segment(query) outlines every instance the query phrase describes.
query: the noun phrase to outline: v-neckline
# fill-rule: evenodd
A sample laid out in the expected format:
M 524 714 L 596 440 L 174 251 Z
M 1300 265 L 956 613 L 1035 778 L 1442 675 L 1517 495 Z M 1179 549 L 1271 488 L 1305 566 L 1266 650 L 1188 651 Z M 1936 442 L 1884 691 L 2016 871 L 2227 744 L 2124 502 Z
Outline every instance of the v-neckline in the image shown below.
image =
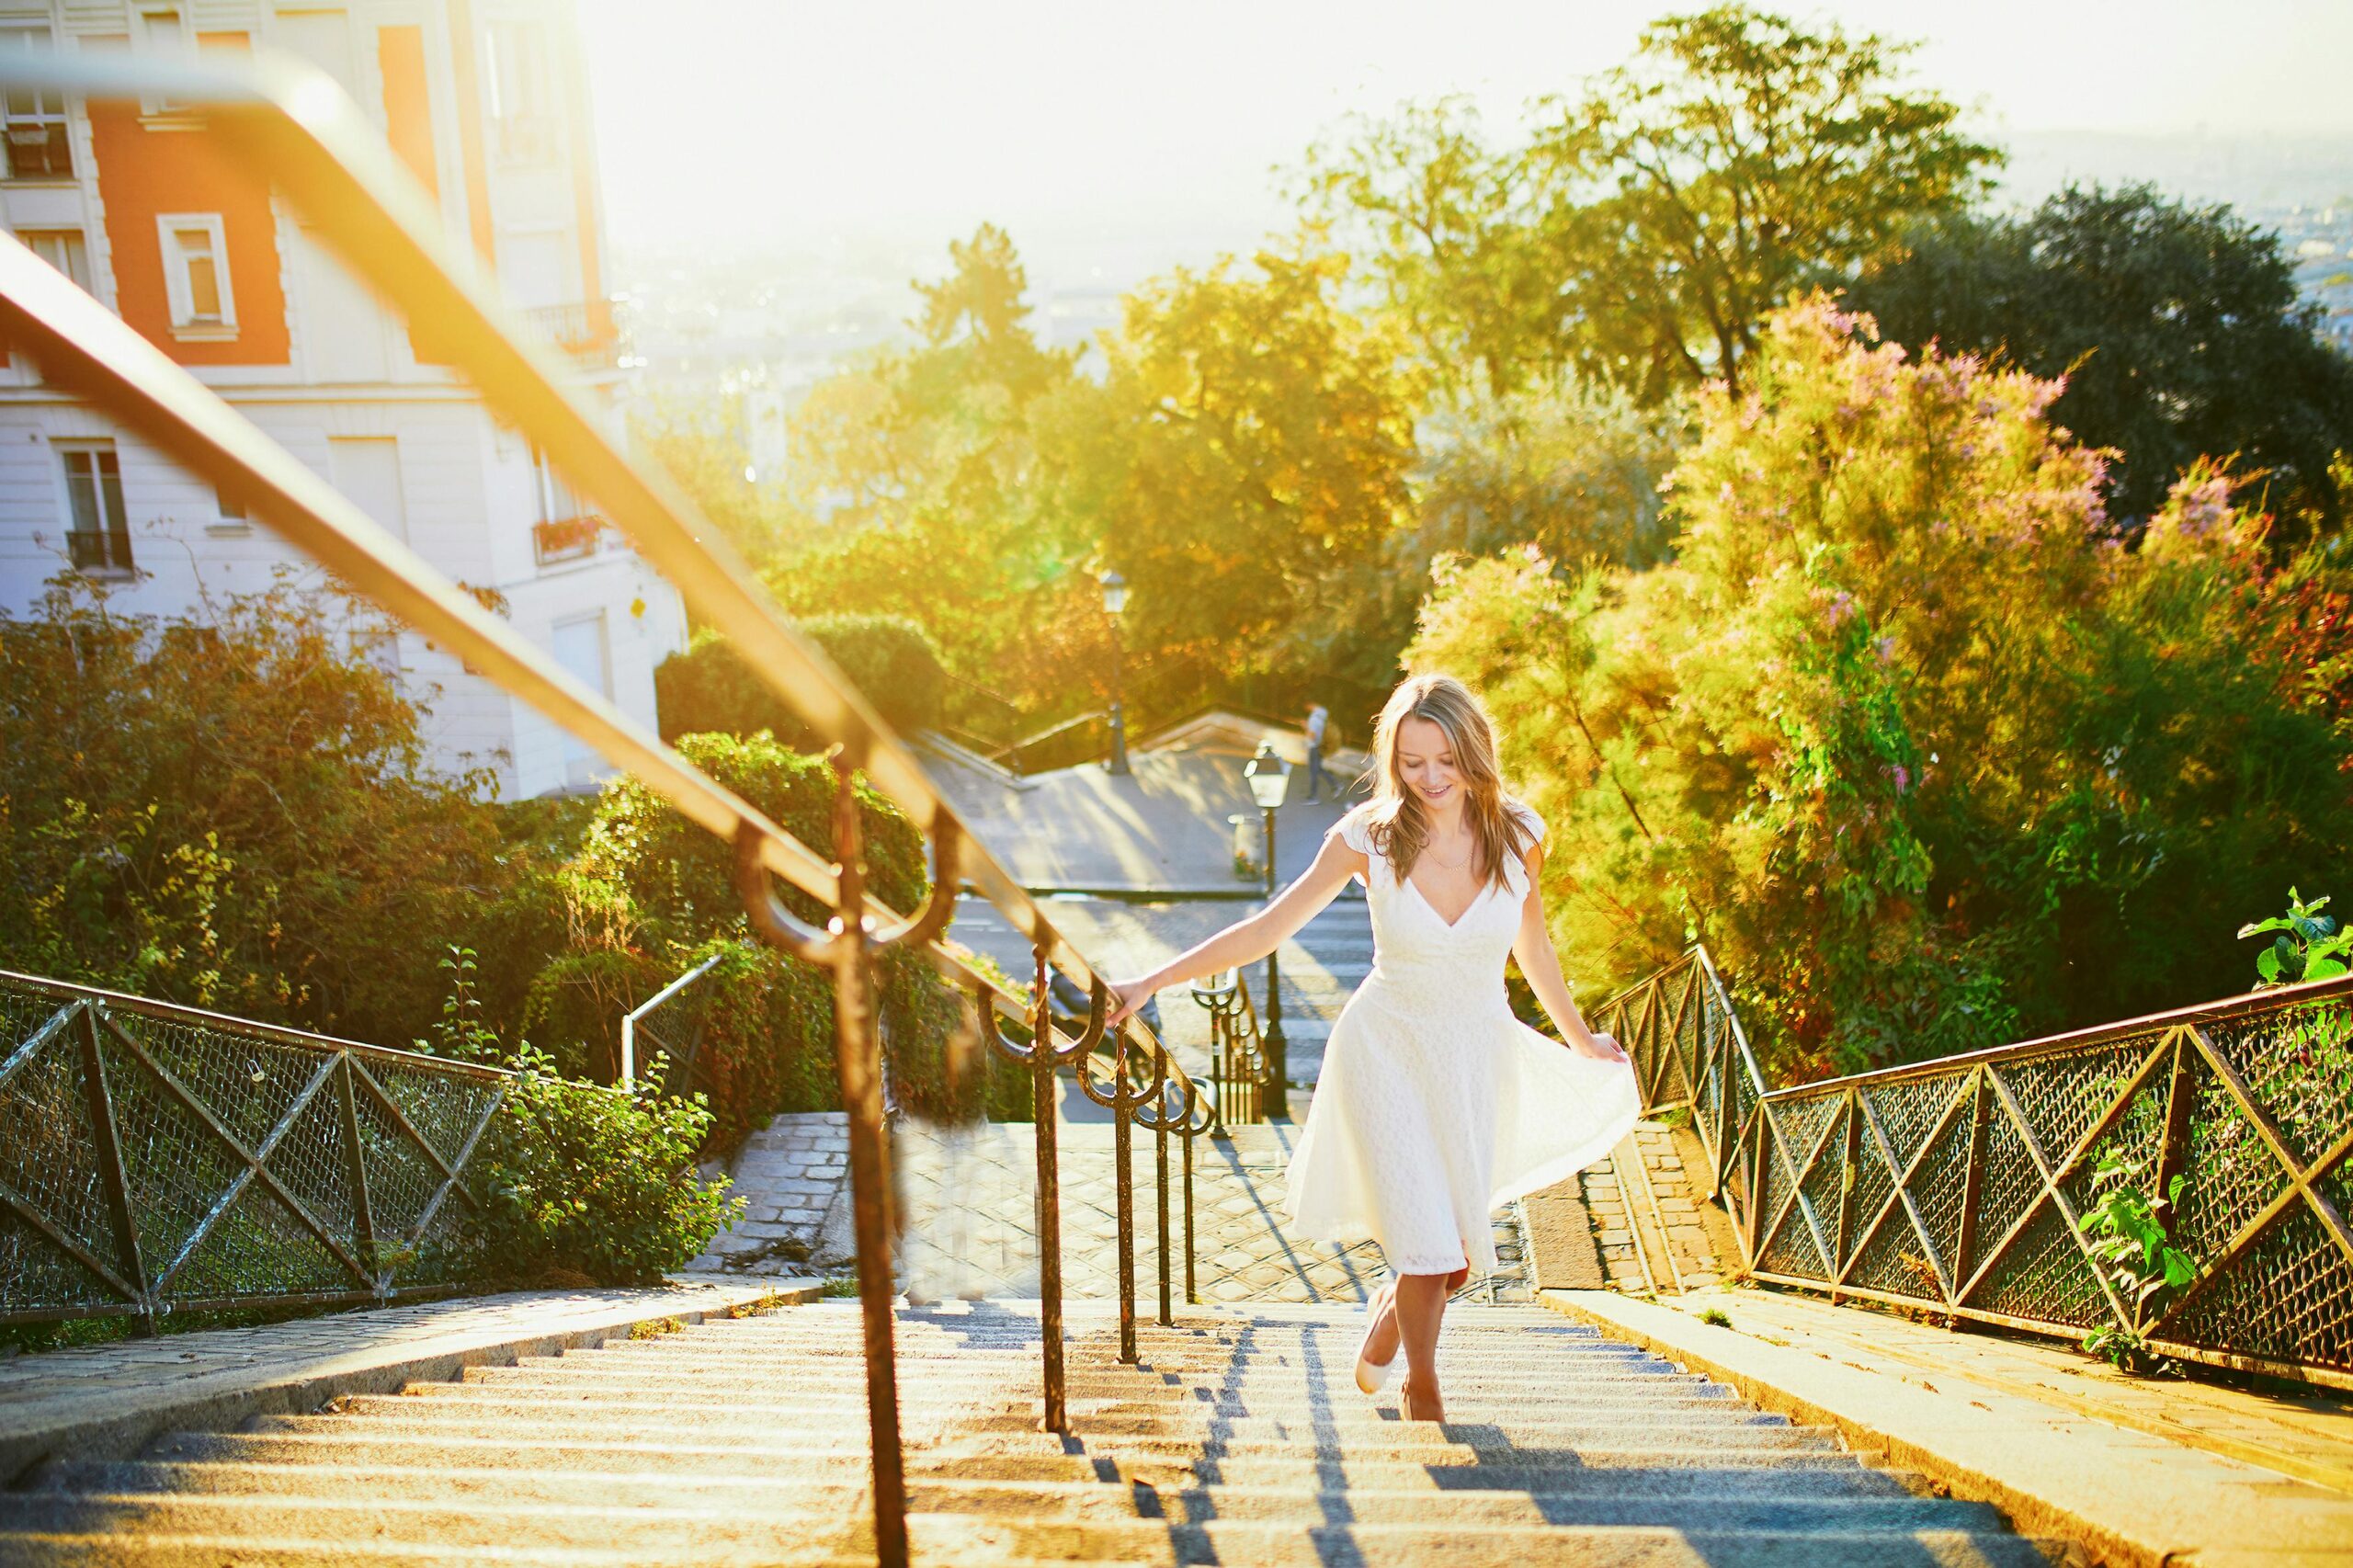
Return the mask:
M 1409 875 L 1402 879 L 1405 886 L 1424 905 L 1427 911 L 1438 920 L 1445 930 L 1451 931 L 1457 928 L 1461 924 L 1493 889 L 1493 879 L 1483 881 L 1473 897 L 1452 921 L 1446 920 Z

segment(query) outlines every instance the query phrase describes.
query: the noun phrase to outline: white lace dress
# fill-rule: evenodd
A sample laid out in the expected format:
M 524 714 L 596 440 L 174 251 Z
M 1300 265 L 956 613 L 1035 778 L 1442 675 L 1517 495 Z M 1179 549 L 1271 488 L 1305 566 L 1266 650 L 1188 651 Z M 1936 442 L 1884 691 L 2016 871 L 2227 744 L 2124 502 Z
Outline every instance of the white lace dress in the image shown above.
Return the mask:
M 1369 806 L 1358 806 L 1331 830 L 1369 858 L 1366 883 L 1376 948 L 1374 968 L 1344 1007 L 1328 1042 L 1306 1125 L 1288 1171 L 1286 1207 L 1297 1233 L 1318 1242 L 1373 1237 L 1393 1273 L 1446 1274 L 1468 1265 L 1487 1273 L 1496 1267 L 1489 1217 L 1495 1205 L 1557 1182 L 1604 1155 L 1631 1130 L 1640 1105 L 1632 1067 L 1583 1056 L 1520 1023 L 1508 1009 L 1504 975 L 1528 887 L 1524 865 L 1507 862 L 1505 886 L 1488 885 L 1451 927 L 1368 841 Z M 1510 806 L 1541 837 L 1543 824 L 1529 807 Z

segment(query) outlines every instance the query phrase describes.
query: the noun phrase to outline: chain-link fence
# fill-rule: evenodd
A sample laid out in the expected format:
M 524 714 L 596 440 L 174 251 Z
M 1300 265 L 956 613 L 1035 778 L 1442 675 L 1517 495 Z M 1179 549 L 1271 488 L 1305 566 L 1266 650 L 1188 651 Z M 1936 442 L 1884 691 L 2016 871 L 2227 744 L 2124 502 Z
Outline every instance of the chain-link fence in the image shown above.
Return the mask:
M 1961 1057 L 1768 1092 L 1705 950 L 1687 958 L 1597 1010 L 1596 1021 L 1633 1050 L 1647 1107 L 1688 1108 L 1756 1278 L 2073 1338 L 2104 1327 L 2136 1336 L 2156 1354 L 2353 1387 L 2353 979 L 2315 983 Z M 2163 1236 L 2134 1227 L 2148 1246 L 2101 1256 L 2116 1228 L 2094 1219 L 2114 1190 Z M 2174 1281 L 2163 1282 L 2165 1248 L 2180 1254 Z
M 148 1322 L 173 1312 L 249 1306 L 380 1302 L 453 1284 L 455 1230 L 477 1200 L 461 1177 L 505 1090 L 505 1074 L 0 971 L 0 1323 L 132 1314 Z

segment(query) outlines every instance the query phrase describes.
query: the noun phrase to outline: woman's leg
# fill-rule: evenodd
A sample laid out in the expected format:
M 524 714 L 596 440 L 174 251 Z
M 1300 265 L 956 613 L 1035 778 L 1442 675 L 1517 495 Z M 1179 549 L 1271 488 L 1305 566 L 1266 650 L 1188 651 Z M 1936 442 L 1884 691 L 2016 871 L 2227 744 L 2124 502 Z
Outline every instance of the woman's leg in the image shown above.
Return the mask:
M 1444 1415 L 1436 1367 L 1436 1351 L 1445 1307 L 1449 1298 L 1448 1275 L 1405 1275 L 1398 1278 L 1394 1312 L 1407 1367 L 1404 1390 L 1404 1413 L 1408 1419 L 1443 1421 Z

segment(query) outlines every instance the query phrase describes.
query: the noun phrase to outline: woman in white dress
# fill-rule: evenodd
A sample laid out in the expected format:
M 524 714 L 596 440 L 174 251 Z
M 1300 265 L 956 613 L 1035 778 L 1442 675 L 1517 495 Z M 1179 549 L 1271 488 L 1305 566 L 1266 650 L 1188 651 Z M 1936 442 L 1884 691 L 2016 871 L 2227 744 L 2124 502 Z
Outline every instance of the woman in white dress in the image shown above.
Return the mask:
M 1158 991 L 1263 958 L 1327 905 L 1352 876 L 1366 885 L 1376 945 L 1374 968 L 1336 1020 L 1288 1177 L 1287 1209 L 1298 1233 L 1321 1242 L 1371 1236 L 1393 1276 L 1371 1301 L 1357 1373 L 1366 1393 L 1380 1392 L 1402 1346 L 1407 1369 L 1402 1401 L 1407 1419 L 1444 1419 L 1434 1357 L 1446 1302 L 1472 1270 L 1495 1267 L 1489 1217 L 1495 1204 L 1555 1183 L 1605 1154 L 1632 1127 L 1640 1098 L 1630 1060 L 1614 1040 L 1588 1029 L 1565 986 L 1537 887 L 1544 826 L 1533 810 L 1502 793 L 1492 723 L 1471 691 L 1449 676 L 1414 676 L 1392 692 L 1376 728 L 1375 796 L 1334 826 L 1312 867 L 1268 905 L 1144 976 L 1115 984 L 1115 1022 L 1131 1015 Z M 1512 955 L 1567 1046 L 1522 1025 L 1508 1009 L 1505 957 Z

